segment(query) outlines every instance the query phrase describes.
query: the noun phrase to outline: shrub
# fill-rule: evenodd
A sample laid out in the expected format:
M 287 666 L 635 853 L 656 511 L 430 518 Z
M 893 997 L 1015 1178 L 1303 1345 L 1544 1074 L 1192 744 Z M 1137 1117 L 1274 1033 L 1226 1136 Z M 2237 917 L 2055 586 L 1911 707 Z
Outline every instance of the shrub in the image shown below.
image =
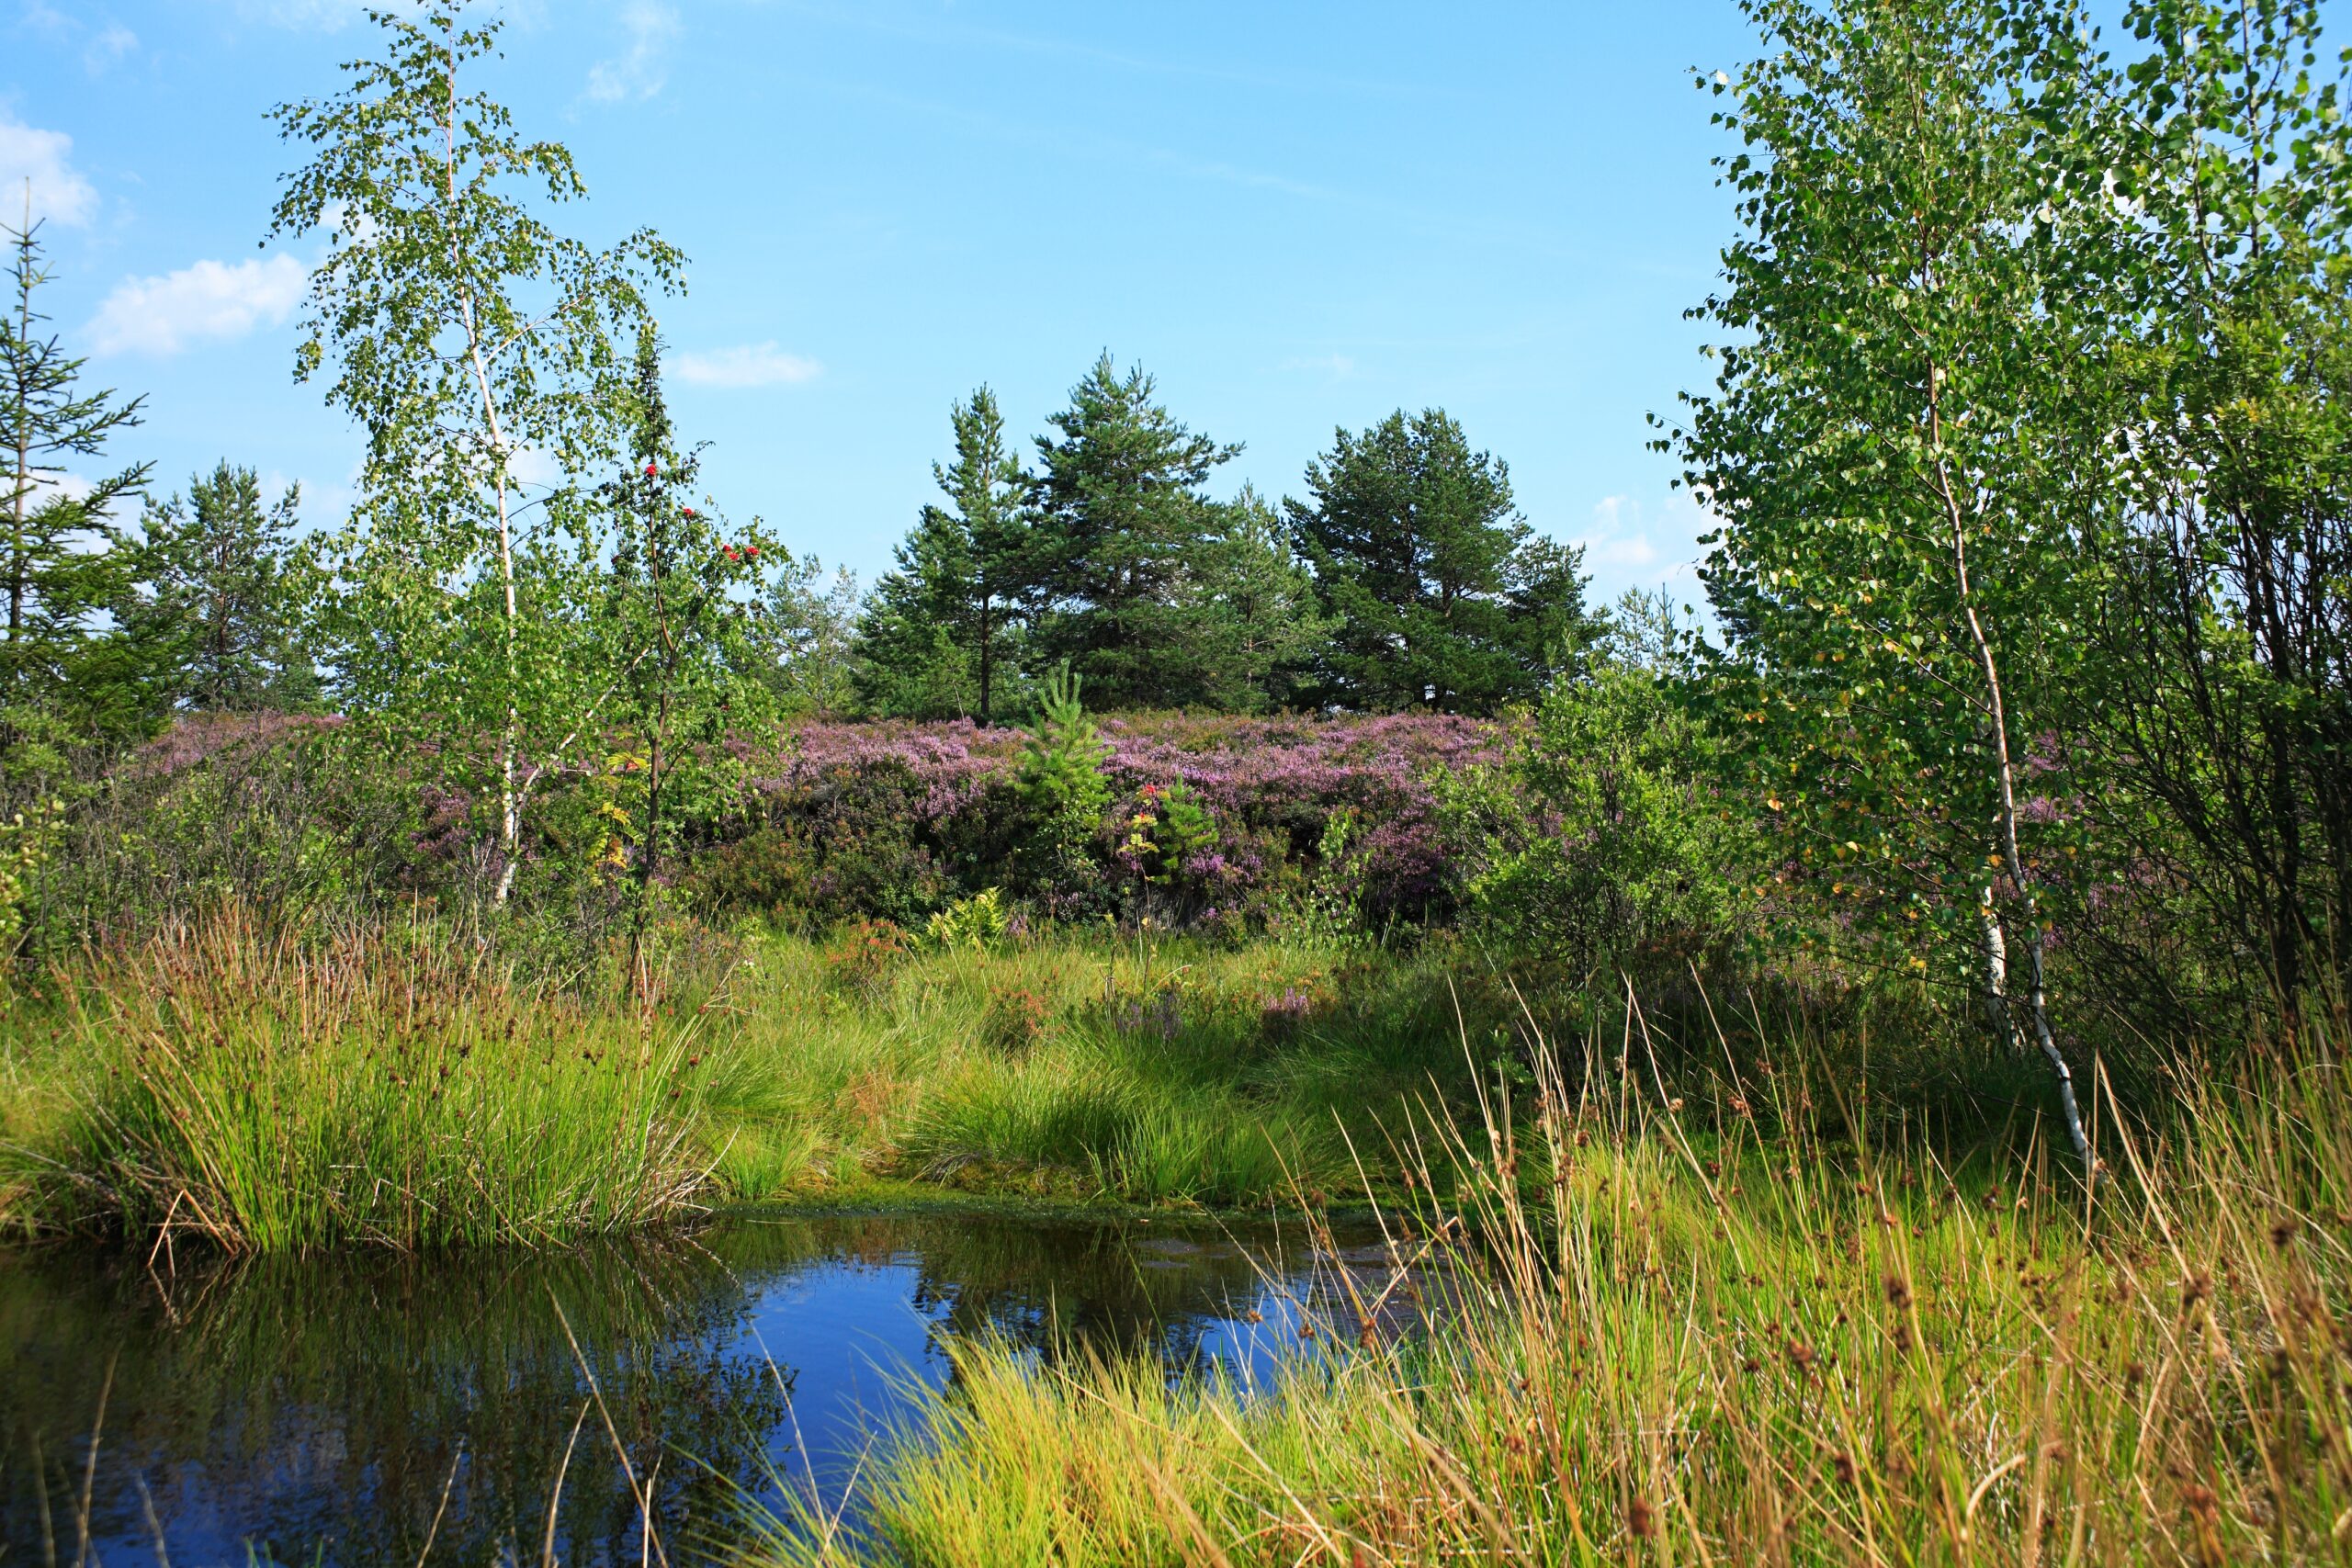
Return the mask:
M 839 930 L 824 952 L 828 974 L 836 986 L 858 991 L 873 991 L 911 947 L 903 930 L 889 921 L 856 919 Z
M 1106 747 L 1080 702 L 1080 681 L 1064 666 L 1042 684 L 1040 716 L 1023 746 L 1015 782 L 1024 826 L 1023 861 L 1030 885 L 1057 908 L 1095 881 L 1089 848 L 1099 830 L 1111 795 L 1101 767 Z
M 1092 732 L 1106 807 L 1073 812 L 1052 835 L 1061 876 L 1051 907 L 1066 917 L 1107 911 L 1131 916 L 1147 894 L 1159 919 L 1226 933 L 1300 927 L 1313 889 L 1344 887 L 1348 925 L 1379 929 L 1450 919 L 1459 890 L 1440 822 L 1436 778 L 1506 756 L 1510 731 L 1490 722 L 1443 716 L 1252 718 L 1131 715 L 1094 720 L 1074 716 Z M 791 922 L 822 926 L 854 916 L 888 918 L 916 930 L 952 898 L 994 886 L 1035 893 L 1041 863 L 1028 836 L 1044 805 L 1042 778 L 1067 764 L 1030 761 L 1031 793 L 1023 794 L 1023 759 L 1039 745 L 1030 731 L 955 723 L 805 723 L 795 731 L 781 767 L 753 780 L 758 820 L 737 837 L 707 844 L 686 882 L 728 910 L 781 911 Z M 1164 882 L 1141 877 L 1160 873 L 1170 791 L 1183 803 L 1183 841 Z M 1136 815 L 1154 818 L 1148 857 L 1122 854 Z M 1334 818 L 1343 816 L 1343 862 L 1326 853 Z M 861 868 L 887 863 L 909 882 L 893 887 Z M 763 885 L 754 874 L 769 860 L 778 874 Z M 750 848 L 763 834 L 783 835 L 768 849 Z
M 1617 970 L 1669 975 L 1724 948 L 1737 932 L 1744 911 L 1733 879 L 1762 859 L 1743 814 L 1727 809 L 1713 790 L 1713 742 L 1657 672 L 1604 654 L 1547 692 L 1532 725 L 1508 762 L 1477 768 L 1441 784 L 1451 831 L 1463 851 L 1463 886 L 1477 921 L 1507 948 L 1557 963 L 1577 976 Z
M 925 930 L 929 939 L 935 946 L 986 952 L 1007 936 L 1011 924 L 999 890 L 992 887 L 956 902 L 932 917 Z

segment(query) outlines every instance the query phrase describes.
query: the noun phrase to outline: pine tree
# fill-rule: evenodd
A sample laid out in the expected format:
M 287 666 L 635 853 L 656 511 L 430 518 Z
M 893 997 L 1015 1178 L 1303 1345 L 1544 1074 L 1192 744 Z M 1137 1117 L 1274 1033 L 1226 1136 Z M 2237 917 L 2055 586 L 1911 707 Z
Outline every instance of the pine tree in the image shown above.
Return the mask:
M 1201 493 L 1209 473 L 1241 451 L 1191 432 L 1154 401 L 1155 382 L 1138 367 L 1121 377 L 1107 352 L 1072 390 L 1070 406 L 1050 420 L 1059 435 L 1037 438 L 1043 469 L 1036 480 L 1026 589 L 1032 599 L 1031 657 L 1038 664 L 1066 661 L 1106 708 L 1204 703 L 1210 692 L 1198 657 L 1214 616 L 1199 581 L 1202 564 L 1232 529 L 1232 512 Z
M 1506 465 L 1488 453 L 1472 451 L 1457 421 L 1435 409 L 1409 417 L 1401 410 L 1360 434 L 1337 430 L 1333 450 L 1310 464 L 1305 479 L 1312 502 L 1287 503 L 1291 521 L 1314 571 L 1321 606 L 1336 624 L 1322 665 L 1322 695 L 1351 707 L 1374 710 L 1430 706 L 1446 712 L 1487 713 L 1540 692 L 1553 670 L 1558 649 L 1583 624 L 1581 551 L 1537 537 L 1514 507 Z
M 119 614 L 124 634 L 152 671 L 158 689 L 173 704 L 200 710 L 302 708 L 317 702 L 320 686 L 310 658 L 300 645 L 299 588 L 294 570 L 292 536 L 300 508 L 299 486 L 265 508 L 255 471 L 222 460 L 210 474 L 192 477 L 187 495 L 151 504 L 142 522 L 143 538 L 137 552 L 140 592 Z
M 935 717 L 970 714 L 989 724 L 1018 679 L 1019 636 L 1016 594 L 1022 581 L 1027 530 L 1023 495 L 1028 479 L 1007 447 L 1002 419 L 993 392 L 984 386 L 953 411 L 956 460 L 933 467 L 934 479 L 954 506 L 925 505 L 915 528 L 894 552 L 898 569 L 878 580 L 858 626 L 855 680 L 861 700 L 871 711 L 897 716 Z
M 1225 712 L 1261 712 L 1288 705 L 1307 677 L 1330 629 L 1317 606 L 1312 581 L 1274 510 L 1247 486 L 1227 507 L 1223 534 L 1206 547 L 1193 580 L 1200 602 L 1193 643 L 1204 704 Z
M 158 705 L 119 631 L 99 629 L 98 619 L 122 603 L 129 585 L 129 557 L 108 511 L 143 487 L 152 466 L 138 463 L 86 486 L 70 486 L 66 460 L 100 456 L 112 434 L 141 423 L 141 397 L 120 401 L 112 391 L 78 391 L 84 360 L 65 355 L 55 334 L 40 335 L 35 294 L 49 280 L 28 183 L 23 226 L 0 229 L 10 243 L 9 280 L 16 299 L 0 321 L 0 431 L 8 457 L 7 536 L 0 563 L 6 600 L 6 641 L 0 641 L 0 770 L 13 777 L 55 775 L 77 744 L 129 738 L 150 723 Z

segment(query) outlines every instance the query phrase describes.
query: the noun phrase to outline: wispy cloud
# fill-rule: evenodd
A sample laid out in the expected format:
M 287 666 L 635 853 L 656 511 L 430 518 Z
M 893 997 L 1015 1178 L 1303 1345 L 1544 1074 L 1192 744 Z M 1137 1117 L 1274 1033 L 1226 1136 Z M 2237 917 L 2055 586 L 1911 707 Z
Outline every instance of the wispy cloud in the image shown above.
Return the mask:
M 124 279 L 101 304 L 88 329 L 99 354 L 130 352 L 162 355 L 175 355 L 196 342 L 240 338 L 260 326 L 282 324 L 300 300 L 307 282 L 307 269 L 290 256 L 282 254 L 230 265 L 207 259 L 164 276 Z
M 44 0 L 20 0 L 17 15 L 19 27 L 43 35 L 60 46 L 67 47 L 81 39 L 83 62 L 91 75 L 98 75 L 135 50 L 139 42 L 135 32 L 117 21 L 92 17 L 70 15 Z
M 1358 363 L 1349 355 L 1335 353 L 1324 355 L 1294 357 L 1283 360 L 1277 368 L 1286 372 L 1314 373 L 1324 375 L 1334 380 L 1345 379 L 1354 375 Z
M 822 367 L 815 360 L 782 351 L 777 344 L 772 341 L 754 344 L 676 354 L 669 363 L 670 371 L 681 380 L 693 385 L 730 389 L 751 389 L 806 382 L 820 375 Z
M 585 93 L 590 100 L 605 104 L 652 97 L 666 84 L 668 47 L 681 30 L 678 14 L 669 6 L 654 0 L 633 0 L 623 9 L 620 21 L 628 37 L 628 46 L 620 56 L 595 63 L 590 70 Z
M 135 51 L 139 45 L 137 36 L 131 29 L 119 23 L 109 22 L 94 35 L 83 51 L 85 68 L 93 74 L 100 73 Z
M 1684 490 L 1675 490 L 1663 503 L 1652 506 L 1628 495 L 1607 496 L 1594 506 L 1589 526 L 1567 542 L 1583 547 L 1586 567 L 1605 585 L 1655 585 L 1686 578 L 1704 552 L 1696 538 L 1713 525 L 1713 518 Z
M 96 192 L 70 164 L 72 139 L 68 134 L 29 127 L 7 118 L 0 118 L 0 217 L 20 221 L 28 180 L 33 218 L 70 226 L 86 225 L 98 207 Z

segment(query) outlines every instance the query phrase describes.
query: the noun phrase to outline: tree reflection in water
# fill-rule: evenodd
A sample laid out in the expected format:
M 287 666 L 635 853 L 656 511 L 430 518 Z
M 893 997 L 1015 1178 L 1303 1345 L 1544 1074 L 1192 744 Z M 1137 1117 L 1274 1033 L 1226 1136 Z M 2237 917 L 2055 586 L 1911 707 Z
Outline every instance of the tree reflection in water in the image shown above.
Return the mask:
M 590 1392 L 563 1326 L 568 1318 L 637 1475 L 653 1475 L 654 1517 L 665 1543 L 724 1530 L 740 1487 L 758 1495 L 777 1474 L 834 1476 L 842 1457 L 915 1409 L 907 1402 L 950 1380 L 954 1341 L 987 1335 L 1046 1362 L 1076 1354 L 1157 1355 L 1174 1375 L 1216 1360 L 1247 1371 L 1279 1351 L 1310 1260 L 1297 1238 L 1146 1225 L 941 1214 L 740 1221 L 684 1236 L 611 1243 L 562 1254 L 363 1255 L 147 1270 L 135 1257 L 35 1252 L 0 1256 L 0 1562 L 72 1562 L 81 1485 L 102 1391 L 107 1400 L 89 1517 L 98 1562 L 153 1561 L 143 1483 L 176 1568 L 266 1559 L 413 1567 L 431 1531 L 435 1562 L 537 1560 L 559 1468 Z M 639 1561 L 638 1507 L 596 1409 L 588 1407 L 556 1517 L 561 1560 L 582 1565 Z

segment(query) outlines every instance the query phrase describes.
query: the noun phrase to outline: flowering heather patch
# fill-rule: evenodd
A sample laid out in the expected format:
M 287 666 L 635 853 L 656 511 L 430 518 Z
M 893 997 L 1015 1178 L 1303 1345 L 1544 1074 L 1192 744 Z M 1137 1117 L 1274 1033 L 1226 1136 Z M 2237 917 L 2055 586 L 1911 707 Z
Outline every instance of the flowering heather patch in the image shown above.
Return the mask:
M 1451 716 L 1251 718 L 1148 715 L 1101 720 L 1114 802 L 1096 845 L 1102 874 L 1097 907 L 1125 908 L 1140 897 L 1141 865 L 1120 846 L 1127 825 L 1155 804 L 1145 792 L 1182 782 L 1212 815 L 1217 840 L 1184 858 L 1173 906 L 1186 920 L 1267 922 L 1323 867 L 1317 854 L 1335 814 L 1353 814 L 1345 894 L 1372 922 L 1442 914 L 1451 895 L 1432 783 L 1439 774 L 1504 759 L 1510 738 L 1502 725 Z M 797 907 L 819 918 L 910 913 L 873 902 L 938 897 L 1005 881 L 1021 830 L 1012 784 L 1023 732 L 957 722 L 809 723 L 796 729 L 778 766 L 754 782 L 763 802 L 767 840 L 755 855 L 739 843 L 714 851 L 723 884 L 728 863 L 763 862 L 761 875 L 730 884 L 736 902 Z
M 177 718 L 161 734 L 140 749 L 131 760 L 132 773 L 141 775 L 171 776 L 232 751 L 258 752 L 288 739 L 332 729 L 345 723 L 339 716 L 315 716 L 267 711 L 190 714 Z

